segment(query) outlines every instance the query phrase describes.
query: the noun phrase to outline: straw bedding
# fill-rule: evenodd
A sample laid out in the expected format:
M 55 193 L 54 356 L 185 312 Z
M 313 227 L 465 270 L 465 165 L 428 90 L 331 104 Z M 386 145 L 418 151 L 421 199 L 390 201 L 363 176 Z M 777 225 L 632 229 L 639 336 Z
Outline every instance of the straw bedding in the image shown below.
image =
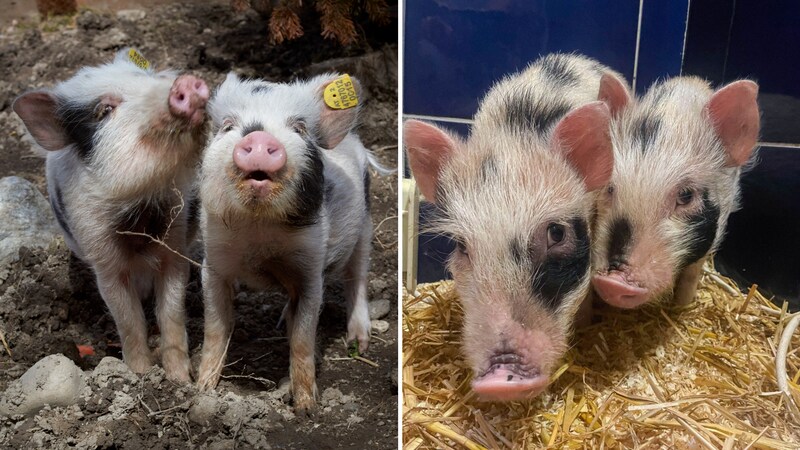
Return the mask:
M 405 449 L 446 448 L 578 448 L 800 449 L 800 389 L 797 382 L 800 377 L 800 331 L 784 339 L 789 345 L 788 356 L 777 358 L 782 333 L 793 316 L 773 304 L 753 287 L 743 295 L 734 284 L 709 268 L 704 272 L 695 302 L 686 307 L 650 306 L 631 311 L 602 307 L 594 311 L 600 322 L 575 334 L 572 347 L 548 390 L 532 401 L 506 403 L 482 403 L 470 391 L 471 371 L 462 358 L 460 343 L 462 311 L 451 281 L 419 286 L 416 295 L 405 295 L 403 314 L 403 439 Z M 787 395 L 780 391 L 776 377 L 776 359 L 785 360 Z

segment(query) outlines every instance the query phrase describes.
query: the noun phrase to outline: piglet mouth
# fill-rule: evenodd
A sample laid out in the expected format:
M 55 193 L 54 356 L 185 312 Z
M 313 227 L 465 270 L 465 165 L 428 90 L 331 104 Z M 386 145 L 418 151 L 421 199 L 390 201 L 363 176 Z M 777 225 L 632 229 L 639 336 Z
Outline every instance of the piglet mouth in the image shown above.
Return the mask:
M 256 198 L 263 198 L 270 197 L 275 194 L 280 185 L 279 181 L 280 177 L 278 173 L 271 173 L 261 170 L 254 170 L 246 172 L 240 172 L 240 188 L 244 188 L 249 196 Z
M 269 174 L 266 171 L 257 170 L 249 173 L 245 174 L 244 179 L 247 180 L 251 180 L 256 183 L 259 183 L 269 181 L 273 181 Z
M 549 383 L 548 377 L 543 375 L 540 369 L 532 364 L 526 363 L 522 357 L 515 353 L 498 353 L 489 358 L 489 368 L 472 380 L 472 388 L 482 401 L 507 401 L 531 399 L 543 391 Z
M 592 278 L 592 285 L 599 296 L 607 303 L 618 308 L 629 309 L 635 308 L 647 302 L 650 296 L 650 291 L 633 280 L 624 272 L 612 270 L 606 273 L 601 273 L 595 274 Z

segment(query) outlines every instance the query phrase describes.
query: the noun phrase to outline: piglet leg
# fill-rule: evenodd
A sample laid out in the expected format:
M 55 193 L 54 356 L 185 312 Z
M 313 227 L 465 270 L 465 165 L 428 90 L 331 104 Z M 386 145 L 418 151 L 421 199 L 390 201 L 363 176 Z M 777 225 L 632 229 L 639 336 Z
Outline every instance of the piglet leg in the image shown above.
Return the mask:
M 201 390 L 209 390 L 214 388 L 218 383 L 225 360 L 228 346 L 234 323 L 233 312 L 233 284 L 227 281 L 213 270 L 208 268 L 205 260 L 202 275 L 204 299 L 204 340 L 200 367 L 198 374 L 197 387 Z
M 674 291 L 674 298 L 675 304 L 682 306 L 687 305 L 694 299 L 700 277 L 702 273 L 702 268 L 706 258 L 705 257 L 688 266 L 679 274 Z
M 155 289 L 156 301 L 156 314 L 161 333 L 161 360 L 168 379 L 180 382 L 190 382 L 190 364 L 188 354 L 188 341 L 185 323 L 185 288 L 189 278 L 189 268 L 187 262 L 180 260 L 175 256 L 170 254 L 163 257 L 161 261 L 160 273 L 156 277 Z
M 317 389 L 315 379 L 315 347 L 317 326 L 322 303 L 323 281 L 321 276 L 312 276 L 297 295 L 290 291 L 290 304 L 286 312 L 286 320 L 290 350 L 290 377 L 295 409 L 298 414 L 308 415 L 316 406 Z
M 367 223 L 366 230 L 361 236 L 345 269 L 344 276 L 344 293 L 347 311 L 347 343 L 357 341 L 359 346 L 359 352 L 365 352 L 368 348 L 370 337 L 370 319 L 368 310 L 367 287 L 367 277 L 369 261 L 369 247 L 371 243 L 371 223 Z
M 145 373 L 153 364 L 153 358 L 147 343 L 147 333 L 145 316 L 138 293 L 130 278 L 130 273 L 102 270 L 99 266 L 93 268 L 96 272 L 98 289 L 108 307 L 117 327 L 122 345 L 123 359 L 132 371 L 139 373 Z

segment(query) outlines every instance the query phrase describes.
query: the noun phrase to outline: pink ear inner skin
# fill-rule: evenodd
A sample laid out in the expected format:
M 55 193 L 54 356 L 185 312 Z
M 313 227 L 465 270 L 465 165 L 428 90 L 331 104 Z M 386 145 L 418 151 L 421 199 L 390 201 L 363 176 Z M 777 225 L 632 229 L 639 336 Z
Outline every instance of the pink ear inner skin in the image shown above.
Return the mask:
M 415 120 L 410 120 L 404 123 L 404 140 L 409 160 L 409 164 L 420 191 L 429 201 L 436 202 L 435 198 L 440 170 L 457 146 L 456 141 L 445 132 L 432 125 Z
M 611 117 L 609 107 L 603 101 L 596 101 L 575 109 L 565 116 L 556 126 L 553 144 L 557 150 L 562 152 L 564 156 L 571 165 L 583 178 L 587 191 L 593 191 L 607 184 L 610 180 L 613 169 L 613 152 L 609 133 L 609 129 Z
M 757 102 L 758 85 L 750 80 L 741 80 L 729 84 L 716 92 L 709 101 L 706 108 L 715 130 L 723 145 L 728 157 L 728 167 L 740 167 L 748 161 L 757 142 L 760 125 L 760 115 Z
M 605 102 L 609 108 L 612 116 L 616 117 L 631 103 L 631 96 L 628 87 L 620 80 L 616 76 L 606 73 L 601 78 L 598 96 L 598 100 Z
M 16 99 L 12 106 L 13 110 L 20 116 L 31 135 L 42 148 L 52 151 L 62 149 L 68 145 L 67 137 L 56 116 L 57 103 L 55 97 L 48 92 L 40 91 L 35 91 L 24 94 Z

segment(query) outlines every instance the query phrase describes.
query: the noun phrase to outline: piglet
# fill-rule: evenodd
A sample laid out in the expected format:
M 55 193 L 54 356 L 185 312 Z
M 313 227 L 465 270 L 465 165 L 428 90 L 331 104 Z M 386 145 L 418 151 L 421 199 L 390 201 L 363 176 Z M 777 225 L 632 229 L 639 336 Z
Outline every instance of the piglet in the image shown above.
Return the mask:
M 205 260 L 202 274 L 205 302 L 205 334 L 198 383 L 199 389 L 211 389 L 218 383 L 234 323 L 233 309 L 234 287 L 240 283 L 255 288 L 283 287 L 289 296 L 283 316 L 288 329 L 290 352 L 290 379 L 296 411 L 309 413 L 315 406 L 315 337 L 326 281 L 342 280 L 347 311 L 347 341 L 355 341 L 363 353 L 370 341 L 366 281 L 373 227 L 369 213 L 369 165 L 373 158 L 354 132 L 361 93 L 358 81 L 345 75 L 329 74 L 287 84 L 241 79 L 231 73 L 214 94 L 209 107 L 214 129 L 202 163 L 200 189 L 202 202 L 201 227 L 205 242 Z
M 637 103 L 628 98 L 621 108 L 622 112 L 613 129 L 615 168 L 610 185 L 598 198 L 596 237 L 593 247 L 593 286 L 598 295 L 609 304 L 623 308 L 634 308 L 645 303 L 673 298 L 679 304 L 688 304 L 694 297 L 704 261 L 720 246 L 729 215 L 737 209 L 740 172 L 751 159 L 759 132 L 758 85 L 748 80 L 735 81 L 713 92 L 707 81 L 694 77 L 677 77 L 655 85 Z
M 97 67 L 84 67 L 71 78 L 52 88 L 30 91 L 17 98 L 13 106 L 38 146 L 47 151 L 46 170 L 49 200 L 67 244 L 74 254 L 92 267 L 100 293 L 115 320 L 121 341 L 124 360 L 133 371 L 143 374 L 153 363 L 153 356 L 147 344 L 146 322 L 141 300 L 152 292 L 155 296 L 157 318 L 161 333 L 161 359 L 168 378 L 179 381 L 189 381 L 188 343 L 185 326 L 184 293 L 189 273 L 188 262 L 180 257 L 186 246 L 192 187 L 206 132 L 205 106 L 210 92 L 202 79 L 169 71 L 155 71 L 147 60 L 133 49 L 120 51 L 113 62 Z
M 595 61 L 581 56 L 554 54 L 537 60 L 523 72 L 509 76 L 495 85 L 481 102 L 470 137 L 465 141 L 430 124 L 412 120 L 405 122 L 404 137 L 409 163 L 422 194 L 437 205 L 439 214 L 431 229 L 449 236 L 458 244 L 448 263 L 464 308 L 463 351 L 474 372 L 472 388 L 483 400 L 512 400 L 533 398 L 547 387 L 554 368 L 567 349 L 569 336 L 576 315 L 590 288 L 590 222 L 594 206 L 594 192 L 605 186 L 611 176 L 613 164 L 609 127 L 612 116 L 629 96 L 623 77 Z

